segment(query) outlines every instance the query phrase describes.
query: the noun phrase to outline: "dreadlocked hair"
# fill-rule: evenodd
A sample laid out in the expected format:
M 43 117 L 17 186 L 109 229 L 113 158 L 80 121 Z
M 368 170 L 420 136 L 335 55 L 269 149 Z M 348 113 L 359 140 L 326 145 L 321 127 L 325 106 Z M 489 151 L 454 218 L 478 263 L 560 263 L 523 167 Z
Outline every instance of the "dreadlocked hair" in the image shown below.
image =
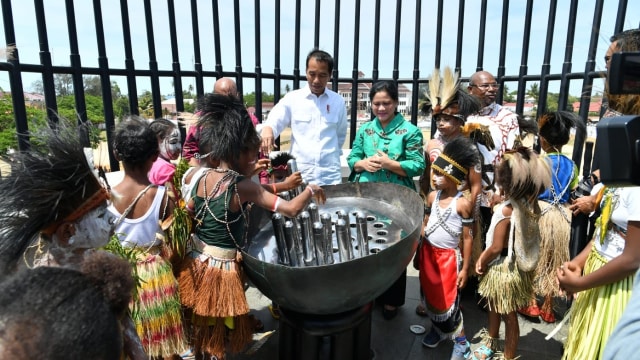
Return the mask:
M 459 136 L 447 143 L 443 149 L 442 153 L 457 163 L 466 170 L 473 167 L 480 162 L 477 149 L 470 139 L 462 136 Z
M 584 136 L 586 133 L 586 126 L 577 115 L 571 112 L 563 111 L 557 111 L 555 112 L 548 112 L 543 114 L 538 121 L 539 135 L 545 139 L 551 146 L 562 146 L 567 144 L 570 138 L 570 129 L 576 127 L 576 136 Z
M 501 188 L 505 196 L 513 200 L 526 202 L 532 205 L 537 199 L 538 195 L 551 185 L 551 172 L 548 164 L 546 160 L 538 156 L 532 149 L 525 147 L 518 147 L 505 153 L 496 169 L 496 182 Z
M 129 116 L 117 125 L 114 132 L 113 146 L 116 157 L 126 165 L 134 168 L 138 168 L 144 165 L 151 157 L 156 156 L 159 152 L 158 139 L 146 120 L 138 116 Z
M 243 104 L 233 97 L 217 94 L 207 94 L 199 100 L 202 112 L 197 125 L 200 130 L 199 148 L 201 154 L 208 154 L 211 158 L 227 162 L 235 166 L 241 153 L 248 150 L 258 150 L 260 145 L 260 138 L 254 127 L 250 117 Z
M 74 212 L 88 198 L 102 190 L 102 186 L 88 162 L 78 133 L 89 131 L 90 124 L 75 125 L 73 121 L 60 118 L 54 130 L 47 126 L 30 130 L 31 150 L 17 152 L 7 161 L 11 167 L 11 172 L 0 177 L 0 193 L 3 197 L 0 206 L 0 273 L 6 274 L 17 262 L 30 244 L 37 239 L 38 233 L 50 225 L 61 221 Z
M 274 167 L 282 166 L 287 165 L 287 161 L 294 159 L 295 161 L 295 157 L 288 152 L 279 152 L 276 156 L 270 159 L 271 165 Z
M 608 107 L 623 114 L 632 115 L 640 114 L 640 95 L 634 94 L 624 94 L 618 95 L 610 94 L 609 91 L 608 81 L 605 81 L 605 95 L 608 101 Z M 616 50 L 619 52 L 636 52 L 640 51 L 640 29 L 630 29 L 614 35 L 610 38 L 611 42 L 616 41 Z

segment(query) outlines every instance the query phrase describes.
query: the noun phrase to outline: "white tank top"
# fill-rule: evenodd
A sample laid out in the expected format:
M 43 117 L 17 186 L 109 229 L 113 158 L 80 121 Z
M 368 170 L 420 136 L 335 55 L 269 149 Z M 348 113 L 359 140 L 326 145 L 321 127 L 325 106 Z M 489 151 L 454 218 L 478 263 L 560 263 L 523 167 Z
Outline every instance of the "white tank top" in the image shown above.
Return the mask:
M 192 195 L 191 195 L 193 188 L 197 185 L 198 181 L 204 172 L 210 168 L 203 166 L 202 167 L 196 168 L 192 167 L 187 170 L 184 174 L 181 180 L 181 196 L 186 203 L 191 199 Z M 188 175 L 193 172 L 194 174 L 189 181 L 188 185 L 185 181 Z
M 460 236 L 462 232 L 462 218 L 457 212 L 457 201 L 461 194 L 460 192 L 457 193 L 446 208 L 440 208 L 439 201 L 441 191 L 439 190 L 436 195 L 436 198 L 432 206 L 432 210 L 425 228 L 425 236 L 434 247 L 449 249 L 453 249 L 458 248 Z
M 124 218 L 120 224 L 116 227 L 115 232 L 119 239 L 122 247 L 137 247 L 146 248 L 162 244 L 164 237 L 163 232 L 161 228 L 159 219 L 160 209 L 165 192 L 165 186 L 158 186 L 157 191 L 152 204 L 145 214 L 141 217 L 134 219 Z M 110 212 L 119 218 L 123 215 L 114 207 L 112 203 L 107 207 Z

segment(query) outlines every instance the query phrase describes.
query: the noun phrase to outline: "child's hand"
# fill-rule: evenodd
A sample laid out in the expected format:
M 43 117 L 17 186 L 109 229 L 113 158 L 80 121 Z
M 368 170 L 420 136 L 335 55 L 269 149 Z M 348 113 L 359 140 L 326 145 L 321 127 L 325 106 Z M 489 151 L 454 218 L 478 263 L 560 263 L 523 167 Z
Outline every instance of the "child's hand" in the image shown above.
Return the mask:
M 266 159 L 261 159 L 257 160 L 252 176 L 255 175 L 259 174 L 261 171 L 265 171 L 270 165 L 270 161 L 267 157 Z
M 560 289 L 565 292 L 567 297 L 570 298 L 576 293 L 583 290 L 581 283 L 581 279 L 582 269 L 573 262 L 565 262 L 557 271 L 557 278 L 559 285 Z
M 302 180 L 301 173 L 299 172 L 295 172 L 285 178 L 284 182 L 286 185 L 288 190 L 289 189 L 293 189 L 301 185 L 302 184 Z
M 462 289 L 466 286 L 468 279 L 468 275 L 467 270 L 462 269 L 458 274 L 457 281 L 457 285 L 458 289 Z
M 310 189 L 313 197 L 311 198 L 315 198 L 318 204 L 324 204 L 326 201 L 326 195 L 323 189 L 319 186 L 315 184 L 310 184 L 306 187 Z
M 475 270 L 476 274 L 480 275 L 484 275 L 484 274 L 486 270 L 486 264 L 483 264 L 482 257 L 478 259 L 475 266 Z

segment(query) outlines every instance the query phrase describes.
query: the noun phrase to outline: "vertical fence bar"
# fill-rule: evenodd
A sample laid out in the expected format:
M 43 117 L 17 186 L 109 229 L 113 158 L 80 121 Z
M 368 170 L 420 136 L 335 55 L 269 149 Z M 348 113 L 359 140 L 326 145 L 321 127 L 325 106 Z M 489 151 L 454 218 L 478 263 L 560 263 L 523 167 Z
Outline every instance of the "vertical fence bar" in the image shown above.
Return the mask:
M 614 34 L 621 33 L 624 29 L 624 24 L 627 7 L 627 0 L 619 0 L 617 16 L 616 17 L 616 21 L 614 29 Z
M 497 77 L 498 81 L 502 84 L 504 83 L 502 79 L 505 74 L 506 45 L 507 41 L 508 18 L 509 4 L 509 0 L 503 0 L 502 24 L 500 42 L 499 59 Z M 503 95 L 501 91 L 497 91 L 496 102 L 502 103 Z M 524 96 L 524 92 L 520 92 L 520 89 L 518 92 L 518 98 Z M 523 50 L 524 52 L 524 45 Z
M 394 56 L 394 62 L 392 74 L 394 82 L 397 87 L 399 76 L 399 60 L 400 40 L 401 24 L 402 4 L 402 0 L 397 0 L 396 5 L 395 33 Z
M 254 31 L 255 43 L 255 71 L 256 75 L 255 84 L 255 94 L 256 104 L 255 102 L 256 116 L 262 123 L 262 112 L 261 107 L 257 105 L 262 103 L 262 80 L 261 57 L 260 34 L 260 0 L 255 0 L 254 11 L 254 25 L 255 33 Z
M 168 0 L 167 3 L 169 20 L 170 42 L 172 57 L 173 82 L 174 90 L 175 108 L 176 112 L 184 112 L 184 105 L 182 79 L 178 45 L 174 0 Z
M 197 0 L 191 0 L 191 14 L 193 41 L 194 45 L 193 48 L 194 52 L 193 65 L 196 72 L 196 98 L 200 98 L 204 93 L 204 84 L 202 71 L 203 70 L 200 47 L 199 25 L 198 18 L 198 13 Z
M 482 0 L 481 4 L 480 19 L 479 30 L 478 49 L 476 71 L 480 71 L 483 70 L 484 50 L 485 37 L 487 16 L 487 0 Z
M 577 12 L 578 0 L 572 0 L 570 6 L 569 19 L 567 29 L 567 37 L 566 41 L 564 61 L 562 69 L 558 105 L 558 109 L 563 109 L 567 108 L 568 97 L 569 93 L 569 87 L 570 83 L 566 75 L 571 72 L 572 66 L 572 59 L 574 38 L 577 20 Z
M 557 0 L 550 0 L 549 14 L 547 28 L 547 33 L 543 63 L 541 70 L 540 88 L 540 94 L 538 102 L 537 115 L 537 119 L 545 110 L 546 112 L 547 105 L 548 85 L 549 81 L 547 77 L 550 72 L 550 65 L 555 21 Z M 558 107 L 557 111 L 566 109 Z
M 293 89 L 300 89 L 300 51 L 301 43 L 300 45 L 301 19 L 301 0 L 296 0 L 295 11 L 295 23 L 294 60 L 294 68 L 293 70 L 294 74 L 294 78 Z M 307 64 L 305 62 L 305 70 Z
M 340 23 L 340 0 L 335 0 L 334 7 L 334 46 L 333 51 L 334 65 L 332 73 L 332 89 L 334 92 L 338 92 L 339 78 L 339 73 L 338 69 L 339 59 L 339 45 Z
M 151 0 L 144 0 L 145 16 L 149 57 L 149 66 L 151 74 L 150 76 L 153 108 L 154 112 L 154 118 L 161 118 L 162 116 L 161 100 L 159 80 L 158 66 L 155 49 L 155 45 L 151 4 Z
M 520 94 L 526 94 L 526 82 L 523 77 L 528 74 L 528 57 L 530 41 L 531 26 L 532 16 L 533 0 L 528 0 L 527 2 L 526 9 L 522 50 L 521 59 L 521 64 L 519 70 L 518 90 L 518 94 L 515 113 L 522 114 L 524 105 L 524 96 L 520 96 Z M 502 71 L 499 82 L 503 85 L 502 77 L 504 74 L 504 62 L 501 60 Z M 499 102 L 502 102 L 503 93 L 502 91 L 498 91 Z M 506 46 L 507 39 L 506 36 L 502 39 L 502 45 Z M 507 28 L 506 22 L 502 25 Z M 508 12 L 508 4 L 507 8 L 506 12 Z
M 54 84 L 54 79 L 52 65 L 51 55 L 49 51 L 49 46 L 44 9 L 44 5 L 42 0 L 36 0 L 34 3 L 40 51 L 40 61 L 43 66 L 42 75 L 43 86 L 45 102 L 47 109 L 47 116 L 51 126 L 55 126 L 58 120 L 56 96 Z M 74 86 L 74 93 L 76 89 Z
M 212 0 L 213 25 L 214 35 L 214 40 L 215 62 L 215 71 L 217 72 L 216 77 L 220 79 L 223 75 L 222 61 L 220 39 L 220 31 L 219 20 L 220 18 L 218 6 L 218 0 Z
M 118 161 L 110 154 L 113 154 L 111 137 L 112 133 L 111 131 L 114 127 L 114 120 L 113 103 L 111 91 L 111 83 L 109 73 L 109 66 L 106 52 L 104 32 L 100 0 L 94 0 L 93 3 L 95 27 L 96 31 L 96 36 L 98 51 L 98 62 L 100 70 L 100 74 L 103 102 L 103 110 L 106 128 L 107 127 L 108 147 L 110 162 L 110 168 L 113 172 L 119 169 Z M 159 98 L 159 86 L 156 90 Z
M 16 125 L 16 131 L 18 139 L 18 148 L 23 151 L 29 150 L 30 146 L 28 132 L 26 108 L 21 73 L 21 66 L 19 61 L 18 48 L 16 47 L 13 52 L 12 57 L 6 60 L 10 65 L 9 76 L 12 98 L 13 109 Z M 16 41 L 12 9 L 10 0 L 2 0 L 2 9 L 4 29 L 5 39 L 7 46 L 12 45 L 17 45 Z
M 274 23 L 275 27 L 274 32 L 274 95 L 274 104 L 280 100 L 281 94 L 281 79 L 280 56 L 280 43 L 281 37 L 280 26 L 281 4 L 281 0 L 275 0 L 275 18 Z M 277 138 L 276 141 L 280 141 Z M 256 102 L 256 106 L 258 105 Z
M 319 46 L 320 30 L 320 21 L 321 19 L 320 14 L 320 10 L 321 0 L 316 0 L 315 3 L 315 17 L 314 38 L 314 48 L 318 48 Z
M 237 89 L 239 94 L 243 94 L 242 73 L 242 58 L 241 43 L 240 20 L 240 7 L 239 0 L 234 0 L 234 21 L 235 43 L 236 67 L 235 66 L 236 74 L 236 79 Z M 258 100 L 257 96 L 255 100 Z
M 358 70 L 359 62 L 358 63 L 359 55 L 359 39 L 361 0 L 356 0 L 355 3 L 354 36 L 354 48 L 353 59 L 351 99 L 350 124 L 350 136 L 349 143 L 351 149 L 357 130 L 357 111 L 360 105 L 360 100 L 358 97 L 358 78 L 359 68 Z M 374 64 L 377 63 L 377 47 L 374 46 Z M 376 0 L 376 17 L 379 13 L 379 0 Z M 376 32 L 376 38 L 378 35 Z M 374 72 L 376 69 L 374 66 Z
M 603 8 L 603 0 L 596 0 L 593 19 L 591 36 L 587 59 L 585 66 L 581 96 L 579 115 L 585 123 L 588 116 L 589 106 L 591 95 L 593 80 L 590 74 L 595 68 L 595 57 L 599 38 L 601 21 Z M 578 168 L 581 166 L 584 138 L 585 137 L 577 132 L 574 142 L 574 146 L 572 158 Z
M 72 75 L 74 91 L 75 108 L 78 119 L 77 118 L 78 123 L 86 123 L 87 119 L 86 103 L 83 82 L 82 68 L 79 54 L 74 6 L 73 0 L 67 0 L 65 4 L 67 16 L 68 31 L 70 47 L 70 63 L 73 71 Z M 85 147 L 91 147 L 89 134 L 85 132 L 85 128 L 81 128 L 82 131 L 79 135 Z
M 375 4 L 374 23 L 374 34 L 373 57 L 372 82 L 376 82 L 379 77 L 379 55 L 380 33 L 380 20 L 381 2 L 380 0 L 376 0 Z M 356 5 L 357 11 L 356 15 L 357 23 L 355 31 L 359 32 L 360 14 L 360 4 L 359 1 Z M 354 63 L 353 68 L 357 69 L 359 64 L 354 59 Z M 360 42 L 354 43 L 355 50 L 357 50 Z M 353 105 L 353 99 L 359 100 L 354 97 L 352 100 Z M 357 92 L 352 93 L 357 95 Z M 359 42 L 359 36 L 357 38 Z
M 457 33 L 457 40 L 455 66 L 455 72 L 461 75 L 461 62 L 463 50 L 463 40 L 464 18 L 465 0 L 459 0 L 458 22 Z
M 438 0 L 437 21 L 436 35 L 435 56 L 434 63 L 434 67 L 439 69 L 441 64 L 441 59 L 442 37 L 443 18 L 443 14 L 444 0 Z M 435 126 L 431 127 L 435 129 Z
M 125 64 L 128 96 L 130 111 L 131 114 L 139 114 L 137 94 L 137 86 L 135 70 L 135 63 L 133 57 L 131 35 L 127 0 L 120 0 L 120 7 L 122 23 L 123 36 L 123 40 L 125 52 Z M 110 134 L 111 129 L 107 128 L 107 134 Z
M 412 80 L 412 90 L 411 113 L 411 121 L 415 126 L 417 123 L 418 115 L 419 109 L 418 111 L 419 91 L 420 87 L 418 82 L 420 74 L 419 66 L 420 52 L 420 41 L 421 19 L 421 0 L 416 0 L 415 15 L 414 40 L 414 52 Z

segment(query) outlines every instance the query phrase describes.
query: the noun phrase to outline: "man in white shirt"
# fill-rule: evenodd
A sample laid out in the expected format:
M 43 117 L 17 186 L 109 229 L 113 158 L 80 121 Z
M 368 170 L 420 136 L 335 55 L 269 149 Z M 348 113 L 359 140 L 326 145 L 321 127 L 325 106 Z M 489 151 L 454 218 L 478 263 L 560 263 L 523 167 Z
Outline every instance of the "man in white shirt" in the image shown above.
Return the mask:
M 333 59 L 327 52 L 315 49 L 308 54 L 306 62 L 306 70 L 307 86 L 286 94 L 271 111 L 261 130 L 262 143 L 261 150 L 264 154 L 268 154 L 273 148 L 274 139 L 280 135 L 285 128 L 291 127 L 291 134 L 290 152 L 295 158 L 300 172 L 305 182 L 320 185 L 338 184 L 342 182 L 340 159 L 348 125 L 344 100 L 340 95 L 326 88 L 333 68 Z

